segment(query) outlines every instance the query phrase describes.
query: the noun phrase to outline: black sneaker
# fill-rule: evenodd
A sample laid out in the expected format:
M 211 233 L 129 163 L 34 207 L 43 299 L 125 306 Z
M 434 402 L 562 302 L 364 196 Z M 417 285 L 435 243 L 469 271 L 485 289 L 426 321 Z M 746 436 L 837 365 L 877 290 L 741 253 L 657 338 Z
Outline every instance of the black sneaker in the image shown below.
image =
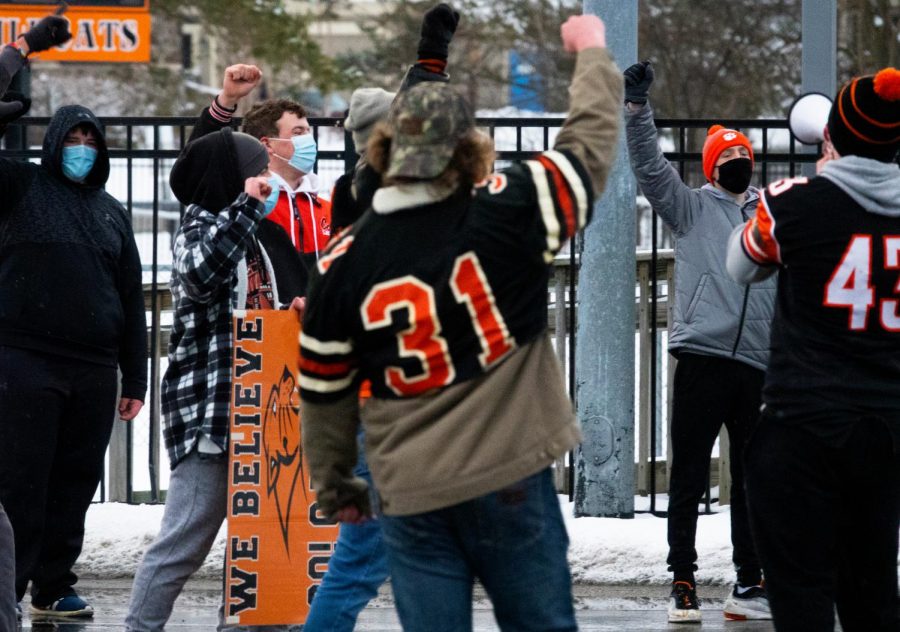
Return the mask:
M 697 596 L 694 585 L 689 582 L 683 581 L 674 581 L 673 585 L 668 608 L 668 621 L 671 623 L 701 623 L 700 601 Z
M 736 585 L 726 601 L 723 611 L 724 617 L 729 620 L 771 620 L 772 616 L 764 584 L 747 587 Z
M 94 612 L 92 607 L 80 597 L 76 595 L 68 595 L 57 600 L 46 606 L 41 606 L 31 605 L 32 618 L 89 618 L 93 617 Z

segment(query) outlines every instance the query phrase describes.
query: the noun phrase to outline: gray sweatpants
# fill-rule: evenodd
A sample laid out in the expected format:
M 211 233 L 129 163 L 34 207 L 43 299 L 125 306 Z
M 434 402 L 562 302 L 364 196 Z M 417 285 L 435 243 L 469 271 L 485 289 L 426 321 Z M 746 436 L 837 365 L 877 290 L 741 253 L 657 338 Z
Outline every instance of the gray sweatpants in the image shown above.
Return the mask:
M 202 565 L 226 516 L 227 502 L 227 456 L 201 458 L 195 451 L 182 460 L 171 473 L 164 514 L 158 535 L 146 552 L 135 577 L 125 624 L 129 632 L 161 632 L 171 614 L 175 601 L 189 577 Z M 223 621 L 224 609 L 220 606 L 218 630 L 237 630 L 251 629 L 255 631 L 279 632 L 289 630 L 289 626 L 225 627 Z
M 0 506 L 0 632 L 15 632 L 17 627 L 15 582 L 15 553 L 13 529 L 1 504 Z

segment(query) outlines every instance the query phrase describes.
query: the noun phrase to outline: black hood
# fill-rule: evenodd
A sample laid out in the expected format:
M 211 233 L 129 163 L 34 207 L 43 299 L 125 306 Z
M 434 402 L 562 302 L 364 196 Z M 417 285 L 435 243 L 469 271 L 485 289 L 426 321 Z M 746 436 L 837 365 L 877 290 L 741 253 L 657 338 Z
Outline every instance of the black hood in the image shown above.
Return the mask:
M 177 199 L 184 205 L 196 204 L 209 212 L 217 212 L 231 204 L 243 190 L 244 182 L 240 175 L 232 130 L 226 127 L 216 132 L 205 135 L 189 143 L 182 151 L 174 165 L 170 174 L 170 186 Z
M 54 115 L 49 124 L 43 141 L 42 160 L 42 166 L 57 177 L 71 183 L 93 188 L 104 186 L 108 179 L 110 170 L 108 150 L 102 125 L 93 113 L 87 108 L 77 105 L 71 105 L 60 108 Z M 87 124 L 93 127 L 97 138 L 97 159 L 92 169 L 82 183 L 74 183 L 65 176 L 62 171 L 62 150 L 65 138 L 69 131 L 82 124 Z

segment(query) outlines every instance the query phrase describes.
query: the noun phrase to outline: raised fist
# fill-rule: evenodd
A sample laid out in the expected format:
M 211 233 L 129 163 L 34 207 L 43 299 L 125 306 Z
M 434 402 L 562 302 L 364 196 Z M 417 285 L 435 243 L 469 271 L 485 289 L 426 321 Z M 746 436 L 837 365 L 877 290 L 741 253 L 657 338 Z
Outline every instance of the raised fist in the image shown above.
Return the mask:
M 569 17 L 561 27 L 561 36 L 564 48 L 568 52 L 578 52 L 590 48 L 606 48 L 605 26 L 602 20 L 594 15 L 577 15 Z
M 421 29 L 421 38 L 419 42 L 417 52 L 419 59 L 437 59 L 446 60 L 449 52 L 449 44 L 452 39 L 458 25 L 460 14 L 449 5 L 445 3 L 441 3 L 424 13 Z
M 266 199 L 271 192 L 272 188 L 268 181 L 268 177 L 258 176 L 253 176 L 245 180 L 245 185 L 244 190 L 249 196 L 254 198 L 263 203 L 265 203 Z
M 646 104 L 648 97 L 649 89 L 654 79 L 654 71 L 650 61 L 643 61 L 632 65 L 624 71 L 625 89 L 625 101 L 640 104 Z
M 38 52 L 50 49 L 51 47 L 60 45 L 68 41 L 72 36 L 69 30 L 69 24 L 67 20 L 57 15 L 51 15 L 43 18 L 27 31 L 23 35 L 30 52 Z
M 226 68 L 224 74 L 220 101 L 220 105 L 227 107 L 234 107 L 240 99 L 248 95 L 262 81 L 262 71 L 254 65 L 236 64 Z

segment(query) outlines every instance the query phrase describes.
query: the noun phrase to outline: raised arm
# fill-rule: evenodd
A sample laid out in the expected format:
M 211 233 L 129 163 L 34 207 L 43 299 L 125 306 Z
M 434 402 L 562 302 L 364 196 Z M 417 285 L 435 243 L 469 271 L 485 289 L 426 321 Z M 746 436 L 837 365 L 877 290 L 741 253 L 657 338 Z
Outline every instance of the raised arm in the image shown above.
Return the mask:
M 386 114 L 375 114 L 377 108 L 371 107 L 376 99 L 372 97 L 368 99 L 370 107 L 360 107 L 353 99 L 364 91 L 356 91 L 351 98 L 350 112 L 345 122 L 345 128 L 352 133 L 357 152 L 361 157 L 354 170 L 343 175 L 337 180 L 332 195 L 332 224 L 333 234 L 357 221 L 370 206 L 375 192 L 381 185 L 381 177 L 367 165 L 365 158 L 365 144 L 369 131 L 363 135 L 362 130 L 371 130 Z M 408 70 L 394 99 L 400 94 L 418 84 L 428 82 L 449 82 L 449 76 L 446 71 L 450 45 L 461 16 L 446 3 L 441 3 L 424 13 L 417 50 L 417 60 Z M 361 98 L 358 103 L 363 103 L 367 99 Z
M 61 16 L 60 9 L 55 14 L 44 17 L 29 30 L 22 34 L 12 43 L 4 47 L 0 55 L 0 96 L 6 94 L 13 76 L 25 65 L 27 57 L 31 54 L 44 51 L 64 43 L 72 37 L 68 27 L 68 21 Z
M 27 62 L 27 58 L 30 53 L 43 51 L 67 41 L 71 38 L 68 28 L 68 22 L 57 13 L 43 18 L 28 31 L 21 35 L 12 43 L 3 47 L 0 51 L 0 127 L 0 137 L 4 134 L 8 124 L 22 116 L 28 111 L 31 102 L 20 93 L 8 90 L 13 78 Z M 27 181 L 26 170 L 33 168 L 28 162 L 15 159 L 2 159 L 0 163 L 0 197 L 3 201 L 3 209 L 13 208 L 24 193 L 25 182 Z
M 221 92 L 215 97 L 209 107 L 204 108 L 195 124 L 188 142 L 231 125 L 233 116 L 241 99 L 245 97 L 260 84 L 263 76 L 262 71 L 254 65 L 242 64 L 236 64 L 226 68 L 224 73 Z
M 653 66 L 647 61 L 631 65 L 625 72 L 625 128 L 631 166 L 640 187 L 654 210 L 676 234 L 682 235 L 688 232 L 700 207 L 699 192 L 691 189 L 683 182 L 674 168 L 665 158 L 660 148 L 652 109 L 648 101 L 648 93 L 654 77 Z
M 571 17 L 561 26 L 561 34 L 566 51 L 577 53 L 575 70 L 570 87 L 570 111 L 556 139 L 554 147 L 557 151 L 569 151 L 579 160 L 589 175 L 595 198 L 600 196 L 616 154 L 619 129 L 619 105 L 623 97 L 623 85 L 622 78 L 606 48 L 605 25 L 597 16 L 588 15 Z
M 423 17 L 420 33 L 420 38 L 417 48 L 417 61 L 408 70 L 401 84 L 398 94 L 411 88 L 420 83 L 431 81 L 448 82 L 449 76 L 446 71 L 449 54 L 449 47 L 458 25 L 461 15 L 446 3 L 440 3 L 426 12 Z

